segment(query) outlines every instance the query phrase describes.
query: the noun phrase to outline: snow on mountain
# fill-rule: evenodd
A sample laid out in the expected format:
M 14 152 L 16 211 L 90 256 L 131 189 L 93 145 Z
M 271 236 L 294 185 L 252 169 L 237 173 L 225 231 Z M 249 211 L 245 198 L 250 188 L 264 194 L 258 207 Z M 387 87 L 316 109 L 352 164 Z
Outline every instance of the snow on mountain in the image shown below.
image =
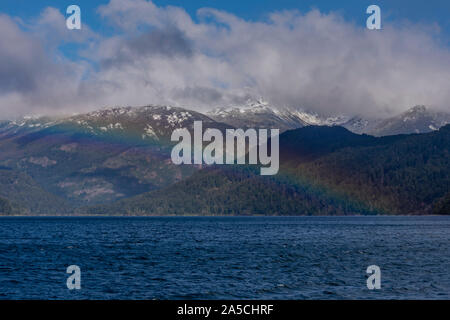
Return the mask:
M 52 121 L 39 117 L 30 117 L 9 121 L 0 122 L 0 167 L 19 168 L 31 176 L 46 190 L 51 190 L 75 205 L 101 203 L 115 200 L 167 186 L 189 176 L 200 168 L 196 166 L 176 166 L 170 159 L 171 143 L 170 138 L 174 129 L 181 128 L 192 129 L 194 121 L 202 120 L 204 128 L 211 127 L 221 129 L 225 126 L 200 113 L 184 109 L 161 106 L 146 106 L 144 107 L 117 107 L 66 117 Z
M 355 116 L 342 123 L 341 125 L 350 131 L 354 133 L 361 134 L 370 132 L 380 121 L 379 119 L 366 119 L 359 116 Z
M 174 129 L 184 127 L 191 129 L 194 121 L 201 120 L 206 128 L 210 127 L 223 130 L 230 127 L 247 129 L 248 128 L 271 128 L 280 129 L 281 132 L 310 125 L 342 126 L 355 133 L 361 134 L 363 133 L 378 136 L 430 132 L 450 123 L 450 113 L 430 111 L 424 106 L 416 106 L 399 115 L 386 119 L 369 119 L 358 116 L 350 117 L 342 115 L 331 117 L 322 117 L 317 114 L 300 109 L 288 108 L 277 108 L 261 98 L 257 100 L 249 100 L 246 104 L 219 108 L 204 114 L 183 108 L 166 106 L 122 107 L 114 107 L 68 117 L 42 117 L 38 116 L 26 117 L 9 121 L 0 121 L 0 136 L 17 135 L 25 134 L 58 125 L 65 125 L 74 126 L 92 135 L 123 134 L 138 137 L 143 140 L 169 140 Z
M 382 136 L 399 134 L 420 133 L 424 133 L 434 131 L 447 124 L 450 123 L 450 113 L 438 112 L 427 109 L 425 106 L 415 106 L 404 112 L 399 115 L 386 119 L 380 120 L 374 125 L 366 130 L 366 133 L 377 136 Z
M 347 121 L 347 117 L 342 116 L 327 118 L 321 117 L 317 114 L 298 109 L 288 108 L 279 108 L 271 105 L 263 99 L 257 100 L 250 100 L 244 105 L 219 108 L 207 113 L 214 120 L 226 123 L 234 127 L 246 129 L 247 128 L 273 128 L 280 129 L 281 132 L 292 129 L 303 127 L 309 125 L 339 125 Z
M 145 106 L 143 107 L 118 107 L 101 110 L 75 116 L 65 119 L 65 123 L 81 127 L 85 131 L 91 134 L 97 135 L 114 134 L 125 134 L 128 136 L 138 137 L 143 140 L 153 140 L 157 141 L 164 140 L 169 140 L 174 129 L 181 128 L 185 128 L 192 129 L 194 121 L 201 120 L 205 128 L 210 127 L 218 127 L 221 129 L 223 125 L 198 112 L 176 107 L 164 106 Z
M 8 120 L 0 121 L 0 136 L 7 136 L 25 134 L 47 128 L 56 124 L 62 119 L 58 117 L 42 116 L 27 116 L 19 118 L 12 120 Z

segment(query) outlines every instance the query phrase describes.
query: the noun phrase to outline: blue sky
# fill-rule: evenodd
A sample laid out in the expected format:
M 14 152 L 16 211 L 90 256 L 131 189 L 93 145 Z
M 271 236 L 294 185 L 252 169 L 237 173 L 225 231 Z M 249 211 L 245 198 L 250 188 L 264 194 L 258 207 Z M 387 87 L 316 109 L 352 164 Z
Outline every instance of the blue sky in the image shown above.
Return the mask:
M 300 108 L 326 115 L 344 115 L 391 116 L 419 104 L 442 110 L 450 110 L 450 47 L 450 1 L 432 0 L 425 1 L 371 0 L 270 0 L 183 0 L 53 0 L 41 1 L 19 0 L 0 0 L 0 113 L 14 115 L 20 114 L 87 111 L 111 105 L 171 104 L 199 110 L 244 103 L 249 99 L 263 97 L 276 107 Z M 66 8 L 73 3 L 81 7 L 83 30 L 69 30 L 65 26 Z M 367 16 L 366 9 L 372 3 L 381 7 L 382 30 L 369 30 L 365 28 Z

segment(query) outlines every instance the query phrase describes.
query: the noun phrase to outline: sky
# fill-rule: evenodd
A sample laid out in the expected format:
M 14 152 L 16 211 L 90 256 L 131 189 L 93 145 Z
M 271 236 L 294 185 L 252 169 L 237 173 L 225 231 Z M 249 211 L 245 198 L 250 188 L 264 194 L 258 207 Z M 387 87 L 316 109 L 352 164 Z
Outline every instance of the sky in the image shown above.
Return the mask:
M 435 0 L 424 1 L 334 0 L 311 1 L 293 0 L 199 0 L 195 1 L 103 0 L 49 0 L 45 1 L 1 0 L 0 8 L 0 119 L 33 114 L 79 113 L 110 106 L 135 106 L 157 104 L 180 106 L 203 111 L 224 106 L 240 105 L 251 99 L 263 98 L 278 108 L 299 108 L 325 115 L 357 115 L 369 117 L 388 117 L 416 105 L 424 105 L 437 110 L 450 110 L 450 18 L 450 2 Z M 73 3 L 81 8 L 82 30 L 69 30 L 66 26 L 66 8 Z M 381 9 L 381 30 L 367 30 L 366 25 L 366 7 L 376 3 Z

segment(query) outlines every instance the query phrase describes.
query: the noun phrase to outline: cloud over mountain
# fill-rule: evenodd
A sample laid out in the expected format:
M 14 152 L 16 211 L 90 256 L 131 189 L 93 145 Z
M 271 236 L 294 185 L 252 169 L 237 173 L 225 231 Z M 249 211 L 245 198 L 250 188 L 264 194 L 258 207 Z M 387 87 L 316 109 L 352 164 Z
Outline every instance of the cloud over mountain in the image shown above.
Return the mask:
M 316 10 L 305 12 L 292 11 L 272 12 L 265 20 L 248 21 L 229 13 L 209 8 L 200 9 L 193 18 L 183 8 L 170 6 L 160 7 L 150 1 L 140 0 L 112 1 L 99 7 L 96 13 L 115 31 L 111 34 L 96 34 L 84 24 L 82 31 L 69 31 L 65 29 L 64 16 L 54 8 L 47 8 L 38 19 L 27 24 L 5 15 L 0 16 L 0 111 L 7 115 L 54 111 L 79 112 L 105 105 L 139 105 L 154 103 L 188 106 L 204 110 L 222 105 L 237 104 L 247 100 L 249 96 L 263 96 L 273 104 L 279 106 L 300 107 L 327 115 L 334 114 L 389 115 L 403 111 L 414 105 L 423 104 L 436 109 L 448 109 L 450 98 L 450 50 L 437 40 L 435 29 L 412 24 L 383 25 L 383 30 L 371 31 L 345 20 L 337 13 L 324 14 Z M 63 45 L 77 43 L 78 54 L 68 54 Z

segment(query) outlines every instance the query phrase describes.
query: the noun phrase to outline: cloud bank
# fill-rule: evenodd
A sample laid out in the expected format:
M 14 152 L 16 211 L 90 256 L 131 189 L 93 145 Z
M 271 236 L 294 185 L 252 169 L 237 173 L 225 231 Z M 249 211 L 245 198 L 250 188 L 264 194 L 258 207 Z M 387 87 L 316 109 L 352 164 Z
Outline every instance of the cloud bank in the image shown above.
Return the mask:
M 246 21 L 233 14 L 209 8 L 200 9 L 193 18 L 184 9 L 177 7 L 159 7 L 148 0 L 111 0 L 108 4 L 99 7 L 97 13 L 104 23 L 114 28 L 115 34 L 108 36 L 94 33 L 85 23 L 81 31 L 70 31 L 65 28 L 65 17 L 54 8 L 48 8 L 34 20 L 26 23 L 5 15 L 0 15 L 0 111 L 3 117 L 21 114 L 61 112 L 68 113 L 82 112 L 105 106 L 126 105 L 167 104 L 205 110 L 219 106 L 243 103 L 250 97 L 263 97 L 278 107 L 297 107 L 328 115 L 342 114 L 372 116 L 391 115 L 420 103 L 441 110 L 448 110 L 450 106 L 450 50 L 436 39 L 437 30 L 418 25 L 384 25 L 381 31 L 371 31 L 346 21 L 337 13 L 324 14 L 314 9 L 308 12 L 286 11 L 270 13 L 265 21 Z M 65 56 L 63 45 L 78 45 L 77 58 Z

